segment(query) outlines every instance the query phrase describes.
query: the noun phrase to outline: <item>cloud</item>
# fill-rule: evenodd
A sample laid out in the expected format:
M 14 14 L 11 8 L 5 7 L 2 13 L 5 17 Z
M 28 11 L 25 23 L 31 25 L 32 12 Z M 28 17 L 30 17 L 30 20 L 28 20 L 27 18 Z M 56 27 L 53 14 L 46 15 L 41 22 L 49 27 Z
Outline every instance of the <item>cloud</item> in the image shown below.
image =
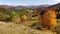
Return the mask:
M 51 5 L 55 4 L 60 3 L 60 0 L 53 0 L 50 2 L 50 6 Z
M 60 0 L 54 0 L 57 4 L 58 2 L 59 4 Z
M 60 0 L 56 0 L 54 1 L 60 2 Z
M 13 5 L 17 6 L 18 5 L 27 6 L 27 4 L 19 3 Z
M 16 6 L 20 5 L 25 6 L 27 6 L 27 4 L 19 3 L 0 3 L 0 5 L 5 5 Z

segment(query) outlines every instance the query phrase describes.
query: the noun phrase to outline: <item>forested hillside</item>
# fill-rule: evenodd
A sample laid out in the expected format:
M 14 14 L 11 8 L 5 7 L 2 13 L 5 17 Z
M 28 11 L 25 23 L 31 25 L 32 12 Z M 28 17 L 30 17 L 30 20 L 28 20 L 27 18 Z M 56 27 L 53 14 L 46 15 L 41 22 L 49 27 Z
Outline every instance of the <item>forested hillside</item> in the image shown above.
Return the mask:
M 5 32 L 6 34 L 9 34 L 7 32 L 9 32 L 10 33 L 12 31 L 12 34 L 14 33 L 19 34 L 20 32 L 21 34 L 28 34 L 29 33 L 29 34 L 42 34 L 43 33 L 44 34 L 46 32 L 46 34 L 50 34 L 51 33 L 51 34 L 60 34 L 60 3 L 59 4 L 56 4 L 51 6 L 47 6 L 47 5 L 45 5 L 41 7 L 41 6 L 34 6 L 33 8 L 32 6 L 28 6 L 28 9 L 27 6 L 17 6 L 16 7 L 15 6 L 13 7 L 13 6 L 7 6 L 5 5 L 3 6 L 2 5 L 0 6 L 0 21 L 1 23 L 0 23 L 0 30 L 3 30 L 0 32 L 1 34 L 5 34 L 3 32 Z M 23 27 L 26 26 L 27 30 L 26 30 L 25 29 L 23 30 L 23 28 L 21 26 L 23 26 Z M 34 32 L 31 31 L 32 29 L 35 29 L 33 30 Z M 29 31 L 25 33 L 25 31 Z M 32 7 L 31 9 L 30 7 Z M 2 23 L 3 21 L 4 23 Z M 10 25 L 12 23 L 12 25 Z M 22 28 L 20 29 L 20 27 Z M 18 29 L 20 29 L 20 31 Z M 15 30 L 17 30 L 16 32 Z M 17 26 L 18 25 L 18 27 Z M 12 26 L 14 26 L 12 27 Z M 2 28 L 4 28 L 2 29 Z M 11 29 L 11 28 L 13 28 Z M 36 31 L 36 30 L 38 30 Z M 8 28 L 7 27 L 8 27 Z M 17 28 L 16 28 L 17 27 Z M 28 28 L 29 27 L 29 28 Z M 15 28 L 16 28 L 16 29 Z M 6 29 L 6 30 L 5 30 Z M 21 29 L 22 29 L 22 30 Z M 31 30 L 30 30 L 31 29 Z M 38 33 L 37 32 L 38 32 Z

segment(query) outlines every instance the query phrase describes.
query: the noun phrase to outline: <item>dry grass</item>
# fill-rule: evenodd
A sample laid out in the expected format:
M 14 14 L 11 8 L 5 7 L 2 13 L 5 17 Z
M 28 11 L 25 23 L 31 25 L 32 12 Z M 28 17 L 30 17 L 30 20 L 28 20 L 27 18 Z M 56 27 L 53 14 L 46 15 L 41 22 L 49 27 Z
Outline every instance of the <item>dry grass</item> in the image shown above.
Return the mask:
M 4 23 L 6 24 L 1 23 L 0 26 L 0 34 L 56 34 L 56 33 L 49 31 L 50 32 L 46 31 L 40 30 L 42 31 L 32 29 L 28 27 L 18 24 L 10 23 Z

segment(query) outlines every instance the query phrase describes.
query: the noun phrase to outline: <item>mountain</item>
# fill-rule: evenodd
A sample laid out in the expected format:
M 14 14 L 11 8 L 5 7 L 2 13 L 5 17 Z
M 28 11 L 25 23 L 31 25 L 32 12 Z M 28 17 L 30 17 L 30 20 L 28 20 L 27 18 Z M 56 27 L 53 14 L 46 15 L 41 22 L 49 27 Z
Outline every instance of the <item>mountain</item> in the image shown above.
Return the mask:
M 60 3 L 57 3 L 57 4 L 46 6 L 48 7 L 41 7 L 37 8 L 38 11 L 42 10 L 43 11 L 50 9 L 54 10 L 55 9 L 59 7 L 60 7 Z
M 40 8 L 44 7 L 48 7 L 50 5 L 33 5 L 31 6 L 27 6 L 27 8 L 37 8 L 42 7 Z
M 22 5 L 18 6 L 14 6 L 4 5 L 0 5 L 0 8 L 5 8 L 9 9 L 7 8 L 12 9 L 19 9 L 26 8 L 26 6 L 20 6 Z
M 40 8 L 44 7 L 48 7 L 50 5 L 37 5 L 25 6 L 20 5 L 18 6 L 14 6 L 4 5 L 0 5 L 0 7 L 5 8 L 17 9 L 24 9 L 29 8 L 27 9 L 31 8 L 35 9 L 33 8 L 39 8 L 40 6 Z
M 11 7 L 14 9 L 24 9 L 28 7 L 24 6 L 18 5 L 20 6 Z
M 28 8 L 29 10 L 29 8 L 36 9 L 44 9 L 42 10 L 49 9 L 53 9 L 57 7 L 60 7 L 60 3 L 52 5 L 46 5 L 48 4 L 44 5 L 37 5 L 25 6 L 20 5 L 18 6 L 12 6 L 4 5 L 0 5 L 0 7 L 6 8 L 17 9 L 24 9 Z
M 27 9 L 31 8 L 33 8 L 31 9 L 42 7 L 40 8 L 44 7 L 48 7 L 50 5 L 33 5 L 29 6 L 18 6 L 14 7 L 19 9 L 20 7 L 20 9 L 23 8 L 24 9 L 25 8 L 29 8 Z
M 59 3 L 52 5 L 46 8 L 54 10 L 59 7 L 60 7 L 60 3 Z
M 8 8 L 6 9 L 11 8 L 14 6 L 3 5 L 0 5 L 0 8 Z
M 60 7 L 60 3 L 56 4 L 55 4 L 48 7 L 49 8 Z

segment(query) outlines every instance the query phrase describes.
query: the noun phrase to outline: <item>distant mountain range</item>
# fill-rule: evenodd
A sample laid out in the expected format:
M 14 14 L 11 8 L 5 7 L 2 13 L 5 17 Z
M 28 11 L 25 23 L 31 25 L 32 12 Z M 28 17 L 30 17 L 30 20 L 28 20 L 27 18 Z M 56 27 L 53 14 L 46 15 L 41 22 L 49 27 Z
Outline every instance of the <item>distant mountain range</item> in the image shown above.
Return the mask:
M 4 5 L 0 5 L 0 7 L 7 8 L 18 9 L 22 9 L 29 8 L 33 8 L 31 9 L 42 7 L 40 8 L 44 7 L 48 7 L 50 5 L 38 5 L 26 6 L 18 5 L 20 6 L 12 6 Z
M 45 10 L 52 9 L 53 10 L 57 8 L 58 7 L 60 7 L 60 3 L 52 5 L 50 5 L 46 7 L 40 7 L 35 9 L 41 10 Z
M 26 6 L 18 5 L 20 6 L 12 6 L 4 5 L 0 5 L 0 7 L 7 8 L 18 9 L 22 9 L 29 8 L 33 8 L 33 9 L 37 8 L 40 9 L 38 8 L 42 9 L 49 8 L 60 7 L 60 3 L 53 5 L 38 5 Z
M 22 5 L 13 7 L 15 9 L 27 9 L 25 8 L 29 9 L 27 8 L 33 8 L 31 9 L 42 7 L 40 8 L 44 7 L 48 7 L 50 5 L 38 5 L 26 6 L 20 6 Z
M 60 7 L 60 3 L 54 5 L 52 5 L 47 8 L 49 8 Z
M 2 5 L 0 5 L 0 8 L 10 8 L 14 7 L 14 6 Z

